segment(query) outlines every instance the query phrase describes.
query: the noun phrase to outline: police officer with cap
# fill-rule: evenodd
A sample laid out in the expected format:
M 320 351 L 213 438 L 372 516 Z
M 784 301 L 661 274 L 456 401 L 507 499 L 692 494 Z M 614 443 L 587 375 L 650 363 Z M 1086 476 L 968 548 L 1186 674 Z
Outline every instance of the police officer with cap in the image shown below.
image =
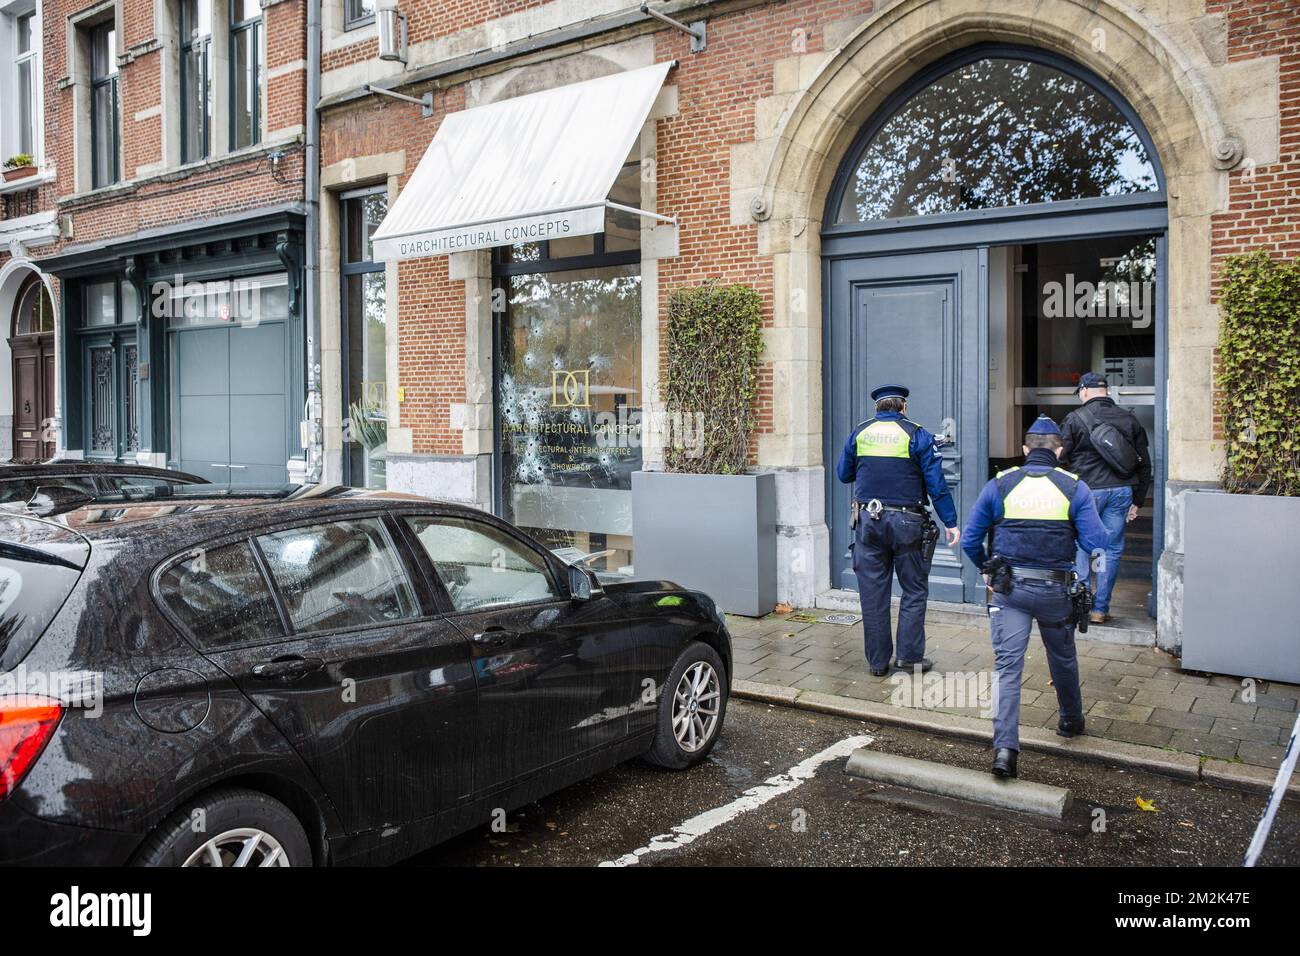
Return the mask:
M 925 641 L 924 625 L 928 596 L 928 578 L 936 533 L 925 507 L 930 500 L 947 530 L 947 545 L 954 546 L 959 540 L 958 518 L 932 433 L 905 418 L 908 389 L 900 385 L 883 385 L 870 392 L 876 408 L 876 416 L 858 425 L 847 439 L 836 467 L 840 482 L 853 484 L 853 562 L 862 606 L 866 656 L 873 676 L 886 675 L 894 649 L 891 633 L 890 608 L 892 578 L 896 571 L 901 590 L 895 667 L 928 671 L 933 664 L 924 657 Z
M 1059 706 L 1058 734 L 1067 738 L 1084 732 L 1084 717 L 1074 636 L 1074 607 L 1070 596 L 1077 545 L 1090 552 L 1106 544 L 1107 535 L 1086 482 L 1056 466 L 1063 449 L 1061 431 L 1052 419 L 1041 414 L 1024 437 L 1024 465 L 1002 471 L 983 488 L 965 527 L 963 551 L 983 571 L 992 588 L 989 612 L 997 678 L 995 697 L 993 774 L 1004 778 L 1017 776 L 1021 679 L 1031 626 L 1037 620 Z M 991 528 L 993 560 L 987 558 L 984 539 Z

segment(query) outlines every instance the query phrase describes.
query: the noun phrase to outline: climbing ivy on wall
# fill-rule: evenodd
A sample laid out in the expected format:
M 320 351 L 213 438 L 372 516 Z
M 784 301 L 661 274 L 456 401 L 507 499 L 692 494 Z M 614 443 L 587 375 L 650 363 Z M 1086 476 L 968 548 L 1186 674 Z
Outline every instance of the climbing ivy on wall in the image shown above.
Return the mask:
M 750 437 L 755 425 L 760 361 L 763 348 L 760 294 L 748 286 L 710 283 L 701 286 L 676 289 L 671 297 L 665 340 L 665 367 L 661 385 L 668 416 L 664 452 L 667 471 L 700 474 L 741 474 L 747 466 Z
M 1226 446 L 1226 462 L 1222 482 L 1226 490 L 1239 493 L 1300 496 L 1300 262 L 1274 259 L 1262 251 L 1228 258 L 1223 269 L 1220 305 L 1218 396 Z

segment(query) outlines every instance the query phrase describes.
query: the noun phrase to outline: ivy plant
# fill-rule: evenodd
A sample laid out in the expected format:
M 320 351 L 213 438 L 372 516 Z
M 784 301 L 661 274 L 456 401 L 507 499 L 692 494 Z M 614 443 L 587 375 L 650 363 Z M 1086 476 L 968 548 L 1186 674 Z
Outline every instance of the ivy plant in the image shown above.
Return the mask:
M 1223 269 L 1220 308 L 1218 399 L 1225 441 L 1226 461 L 1221 482 L 1226 490 L 1237 493 L 1300 496 L 1300 272 L 1300 262 L 1276 259 L 1260 251 L 1228 258 Z
M 668 417 L 664 451 L 666 471 L 701 474 L 742 474 L 748 465 L 750 439 L 756 423 L 756 404 L 763 347 L 761 298 L 756 290 L 743 284 L 724 285 L 714 282 L 675 290 L 671 297 L 665 339 L 665 366 L 661 386 Z

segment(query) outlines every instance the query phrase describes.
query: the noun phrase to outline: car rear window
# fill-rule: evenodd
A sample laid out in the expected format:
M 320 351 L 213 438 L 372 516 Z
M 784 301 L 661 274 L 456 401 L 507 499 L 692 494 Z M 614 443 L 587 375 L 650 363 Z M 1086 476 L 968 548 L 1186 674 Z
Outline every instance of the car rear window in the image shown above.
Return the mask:
M 30 501 L 38 488 L 63 488 L 91 495 L 95 494 L 96 490 L 92 479 L 87 477 L 65 476 L 31 477 L 0 481 L 0 504 Z
M 243 541 L 208 550 L 198 550 L 190 557 L 170 567 L 159 579 L 159 597 L 203 647 L 210 649 L 278 640 L 284 636 L 281 622 L 268 586 L 255 561 L 248 543 Z
M 89 556 L 90 547 L 79 535 L 57 525 L 24 516 L 7 515 L 0 519 L 0 670 L 10 670 L 23 659 L 52 622 L 76 584 Z

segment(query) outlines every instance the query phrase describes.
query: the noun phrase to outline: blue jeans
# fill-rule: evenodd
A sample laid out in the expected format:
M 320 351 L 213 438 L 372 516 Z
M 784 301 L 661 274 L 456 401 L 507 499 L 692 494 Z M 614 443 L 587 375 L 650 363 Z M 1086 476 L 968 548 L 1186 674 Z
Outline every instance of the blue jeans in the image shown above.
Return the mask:
M 1124 551 L 1127 514 L 1133 503 L 1133 490 L 1131 486 L 1093 489 L 1094 498 L 1101 521 L 1107 532 L 1108 539 L 1103 557 L 1098 558 L 1093 610 L 1097 613 L 1108 613 L 1113 589 L 1118 575 L 1121 557 Z M 1090 571 L 1090 555 L 1078 548 L 1076 559 L 1076 570 L 1081 580 L 1088 580 Z

